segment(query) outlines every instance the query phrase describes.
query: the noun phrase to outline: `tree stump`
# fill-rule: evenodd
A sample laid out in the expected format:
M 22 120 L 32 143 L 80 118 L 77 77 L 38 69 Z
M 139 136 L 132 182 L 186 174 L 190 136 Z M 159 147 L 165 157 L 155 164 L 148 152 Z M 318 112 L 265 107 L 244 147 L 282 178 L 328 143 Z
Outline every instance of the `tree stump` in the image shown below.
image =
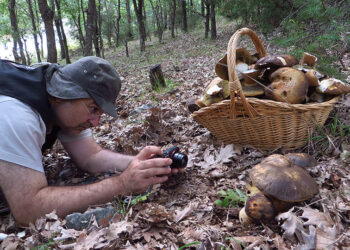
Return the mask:
M 150 76 L 150 82 L 152 86 L 153 90 L 154 89 L 160 86 L 163 87 L 165 87 L 166 86 L 164 77 L 162 72 L 161 65 L 162 64 L 157 64 L 151 68 L 150 71 L 149 78 Z

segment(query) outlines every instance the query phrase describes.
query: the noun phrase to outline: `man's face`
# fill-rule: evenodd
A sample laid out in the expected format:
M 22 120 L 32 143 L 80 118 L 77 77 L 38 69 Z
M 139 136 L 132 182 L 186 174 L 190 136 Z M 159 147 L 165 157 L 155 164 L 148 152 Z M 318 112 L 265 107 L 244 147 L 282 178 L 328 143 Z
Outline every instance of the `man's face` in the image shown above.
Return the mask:
M 79 99 L 75 100 L 63 101 L 52 105 L 54 111 L 55 119 L 56 124 L 66 133 L 71 134 L 78 134 L 82 131 L 90 127 L 96 127 L 99 123 L 100 117 L 103 112 L 96 104 L 93 99 Z

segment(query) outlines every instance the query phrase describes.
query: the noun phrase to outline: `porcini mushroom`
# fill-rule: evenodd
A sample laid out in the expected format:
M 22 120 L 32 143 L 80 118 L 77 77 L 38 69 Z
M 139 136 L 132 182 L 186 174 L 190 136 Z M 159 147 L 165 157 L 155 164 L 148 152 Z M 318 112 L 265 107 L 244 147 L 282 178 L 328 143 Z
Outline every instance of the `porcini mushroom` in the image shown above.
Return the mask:
M 320 93 L 331 95 L 338 95 L 345 94 L 350 92 L 350 85 L 348 84 L 346 84 L 340 80 L 333 78 L 330 78 L 323 80 L 319 83 L 319 87 L 316 88 L 316 91 Z
M 201 99 L 200 100 L 205 106 L 209 106 L 214 103 L 216 103 L 230 96 L 230 92 L 229 85 L 227 80 L 224 80 L 218 77 L 215 77 L 211 82 L 205 90 L 203 95 Z
M 275 71 L 271 76 L 271 83 L 265 90 L 265 94 L 267 98 L 272 99 L 276 101 L 285 102 L 292 104 L 299 104 L 305 101 L 308 89 L 308 84 L 305 75 L 300 71 L 290 67 L 282 67 Z
M 287 67 L 291 67 L 297 64 L 298 64 L 298 60 L 294 57 L 291 55 L 269 55 L 259 59 L 255 64 L 255 68 L 259 69 L 266 68 L 274 68 Z
M 254 166 L 250 172 L 249 176 L 254 188 L 253 189 L 255 193 L 247 199 L 245 206 L 245 212 L 249 217 L 255 221 L 267 222 L 277 214 L 275 213 L 283 212 L 287 210 L 296 203 L 310 199 L 319 192 L 318 185 L 305 169 L 298 165 L 311 166 L 313 161 L 305 155 L 291 154 L 285 156 L 278 154 L 273 154 L 266 158 L 261 163 Z M 304 161 L 299 159 L 308 159 Z
M 249 68 L 248 67 L 248 66 L 256 62 L 256 57 L 251 55 L 249 51 L 247 49 L 243 48 L 238 48 L 236 51 L 236 68 L 238 72 L 239 78 L 241 78 L 239 72 L 244 71 Z M 228 73 L 227 58 L 227 54 L 225 54 L 219 61 L 216 65 L 215 67 L 215 71 L 217 75 L 218 76 L 224 80 L 229 80 Z M 239 66 L 238 65 L 238 64 L 243 64 Z

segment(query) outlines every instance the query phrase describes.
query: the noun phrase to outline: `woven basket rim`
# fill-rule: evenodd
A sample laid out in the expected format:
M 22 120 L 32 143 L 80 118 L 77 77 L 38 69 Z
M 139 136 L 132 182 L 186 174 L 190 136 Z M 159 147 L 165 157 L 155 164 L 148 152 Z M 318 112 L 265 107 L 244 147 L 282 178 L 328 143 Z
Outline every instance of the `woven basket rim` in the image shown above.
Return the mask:
M 327 101 L 319 103 L 294 104 L 285 103 L 267 99 L 260 99 L 252 97 L 247 97 L 246 100 L 251 104 L 253 103 L 257 105 L 262 104 L 266 106 L 274 107 L 279 108 L 283 108 L 289 110 L 302 111 L 306 111 L 316 109 L 322 109 L 323 107 L 333 105 L 338 102 L 340 96 L 334 96 L 333 98 Z M 231 101 L 227 99 L 210 105 L 211 106 L 199 108 L 201 109 L 192 113 L 192 117 L 194 117 L 203 113 L 210 110 L 219 108 L 224 105 L 229 105 Z M 280 114 L 275 114 L 278 115 Z

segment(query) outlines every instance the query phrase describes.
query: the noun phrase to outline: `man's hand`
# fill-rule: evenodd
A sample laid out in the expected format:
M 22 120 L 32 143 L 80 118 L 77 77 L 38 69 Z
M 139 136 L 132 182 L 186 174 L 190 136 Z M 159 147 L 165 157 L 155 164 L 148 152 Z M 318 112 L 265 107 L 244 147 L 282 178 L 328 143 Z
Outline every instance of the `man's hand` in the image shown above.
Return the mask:
M 123 184 L 126 195 L 133 194 L 145 191 L 149 186 L 156 184 L 162 183 L 168 180 L 168 176 L 172 171 L 169 166 L 172 164 L 172 160 L 168 158 L 153 158 L 157 155 L 161 155 L 163 153 L 159 147 L 151 146 L 147 146 L 139 152 L 139 153 L 131 162 L 126 170 L 119 176 Z

